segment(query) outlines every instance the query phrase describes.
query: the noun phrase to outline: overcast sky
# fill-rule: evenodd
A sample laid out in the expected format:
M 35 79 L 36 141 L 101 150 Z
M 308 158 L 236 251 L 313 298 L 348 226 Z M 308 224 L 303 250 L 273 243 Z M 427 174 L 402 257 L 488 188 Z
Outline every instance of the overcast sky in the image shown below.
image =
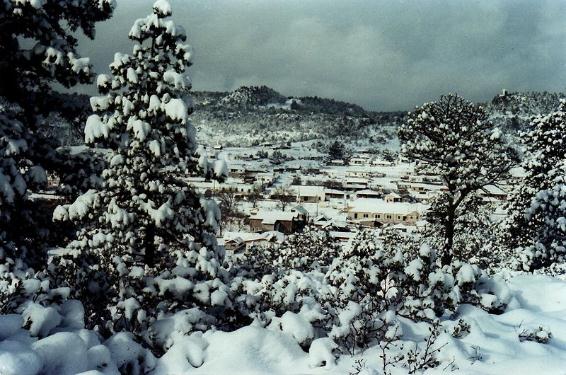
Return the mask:
M 174 20 L 186 29 L 195 53 L 191 73 L 195 90 L 231 90 L 243 85 L 267 85 L 289 96 L 317 95 L 352 102 L 373 110 L 406 110 L 448 92 L 457 92 L 474 101 L 488 100 L 502 89 L 562 91 L 566 88 L 566 0 L 227 0 L 172 0 Z M 96 41 L 81 40 L 80 49 L 83 55 L 90 56 L 98 72 L 105 72 L 115 51 L 130 52 L 132 45 L 126 36 L 133 21 L 151 12 L 152 0 L 119 0 L 114 19 L 98 24 Z

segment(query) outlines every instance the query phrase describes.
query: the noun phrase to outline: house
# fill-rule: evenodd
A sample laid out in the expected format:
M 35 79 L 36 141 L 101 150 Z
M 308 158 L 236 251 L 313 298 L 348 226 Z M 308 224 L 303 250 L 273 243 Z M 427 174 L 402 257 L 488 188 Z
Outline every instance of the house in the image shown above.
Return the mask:
M 357 177 L 361 178 L 378 177 L 384 177 L 387 175 L 386 174 L 373 168 L 369 167 L 361 167 L 357 166 L 359 167 L 350 167 L 346 172 L 346 177 Z
M 256 187 L 252 184 L 246 183 L 241 182 L 241 180 L 233 179 L 229 179 L 223 183 L 220 183 L 216 181 L 210 181 L 194 179 L 188 183 L 195 188 L 198 192 L 203 193 L 209 192 L 213 193 L 222 192 L 232 192 L 239 196 L 243 196 L 248 195 Z
M 358 190 L 367 189 L 368 185 L 368 180 L 365 178 L 346 178 L 344 182 L 344 187 L 348 189 L 354 190 Z
M 386 167 L 391 166 L 394 164 L 390 162 L 382 159 L 375 159 L 373 160 L 372 160 L 371 164 L 375 166 L 382 166 Z
M 223 237 L 217 241 L 223 246 L 228 254 L 236 254 L 241 252 L 254 246 L 263 246 L 275 243 L 279 243 L 283 242 L 285 236 L 279 232 L 272 231 L 270 232 L 257 233 L 239 232 L 224 232 Z
M 286 234 L 290 234 L 302 230 L 307 222 L 307 218 L 305 214 L 297 211 L 287 211 L 273 210 L 271 211 L 261 210 L 249 217 L 249 223 L 251 230 L 255 232 L 274 231 L 278 231 Z
M 349 161 L 350 164 L 353 165 L 366 165 L 369 163 L 369 159 L 364 157 L 356 156 L 357 157 L 352 157 Z
M 479 193 L 479 194 L 484 200 L 501 201 L 506 201 L 508 197 L 508 193 L 500 187 L 499 186 L 491 185 L 486 185 Z
M 414 225 L 421 217 L 428 207 L 422 204 L 416 203 L 396 202 L 377 199 L 360 198 L 353 201 L 351 205 L 347 210 L 348 220 L 352 223 L 373 227 L 377 227 L 389 224 L 397 224 L 402 223 L 406 225 Z
M 296 196 L 298 201 L 308 203 L 314 203 L 321 202 L 325 200 L 325 192 L 326 188 L 324 186 L 308 185 L 291 185 L 288 190 L 292 191 L 294 196 Z
M 241 165 L 235 165 L 231 163 L 229 166 L 229 177 L 237 177 L 241 176 L 245 174 L 245 167 Z
M 256 177 L 256 182 L 257 182 L 263 185 L 270 185 L 274 182 L 275 178 L 273 173 L 265 172 L 261 172 L 263 173 L 258 173 L 254 176 Z
M 381 198 L 383 195 L 383 193 L 381 192 L 369 189 L 366 189 L 358 191 L 354 194 L 355 198 Z
M 399 194 L 392 192 L 384 196 L 386 197 L 384 198 L 385 202 L 391 203 L 402 202 L 402 198 Z
M 333 159 L 335 160 L 330 160 L 329 165 L 340 166 L 346 165 L 345 164 L 344 160 L 338 159 Z
M 326 201 L 328 201 L 331 199 L 348 199 L 350 195 L 346 192 L 340 190 L 327 188 L 324 192 L 324 196 Z

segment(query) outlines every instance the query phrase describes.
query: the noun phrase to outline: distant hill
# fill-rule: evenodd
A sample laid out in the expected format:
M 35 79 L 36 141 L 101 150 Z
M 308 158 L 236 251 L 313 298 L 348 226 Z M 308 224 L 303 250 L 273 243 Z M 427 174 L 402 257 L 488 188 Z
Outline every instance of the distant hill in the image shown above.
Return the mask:
M 231 92 L 190 91 L 193 102 L 194 111 L 190 118 L 198 130 L 199 141 L 207 143 L 222 143 L 226 145 L 252 145 L 266 143 L 282 143 L 290 141 L 315 140 L 325 141 L 338 138 L 371 143 L 382 143 L 395 136 L 395 127 L 405 120 L 406 112 L 386 112 L 368 111 L 358 105 L 327 98 L 313 97 L 292 97 L 286 96 L 266 86 L 243 86 Z M 566 98 L 563 93 L 533 92 L 503 92 L 487 103 L 482 103 L 494 123 L 503 130 L 513 133 L 527 129 L 531 118 L 536 115 L 548 113 L 558 108 L 560 99 Z M 63 137 L 66 144 L 82 143 L 82 126 L 90 112 L 88 96 L 75 94 L 58 94 L 54 101 L 54 112 L 49 116 L 47 130 L 57 137 Z
M 490 114 L 490 117 L 494 124 L 505 130 L 513 132 L 528 130 L 530 121 L 533 116 L 549 113 L 558 109 L 559 105 L 561 99 L 566 99 L 565 93 L 537 92 L 504 92 L 494 97 L 490 102 L 485 104 L 486 111 Z
M 221 108 L 231 110 L 254 111 L 265 109 L 272 109 L 291 110 L 295 112 L 308 112 L 360 117 L 371 117 L 373 112 L 367 111 L 358 105 L 316 96 L 312 97 L 287 97 L 272 89 L 266 86 L 243 86 L 231 92 L 214 92 L 200 91 L 192 92 L 196 107 L 198 109 Z
M 266 86 L 243 86 L 231 92 L 192 92 L 195 110 L 191 117 L 198 129 L 200 139 L 208 139 L 229 144 L 247 144 L 276 143 L 315 139 L 330 139 L 338 137 L 359 139 L 375 133 L 380 126 L 395 125 L 401 122 L 405 116 L 405 112 L 380 112 L 368 111 L 358 105 L 326 98 L 315 97 L 288 97 Z

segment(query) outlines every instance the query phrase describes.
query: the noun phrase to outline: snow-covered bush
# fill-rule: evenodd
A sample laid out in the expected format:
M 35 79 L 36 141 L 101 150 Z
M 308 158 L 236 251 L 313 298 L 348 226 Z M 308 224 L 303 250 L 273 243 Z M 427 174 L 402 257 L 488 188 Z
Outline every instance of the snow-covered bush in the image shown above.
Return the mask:
M 431 321 L 447 313 L 454 313 L 460 304 L 467 303 L 477 305 L 490 312 L 502 312 L 511 298 L 510 292 L 503 281 L 491 278 L 478 266 L 455 260 L 448 265 L 442 265 L 433 248 L 426 244 L 419 245 L 419 238 L 395 234 L 386 236 L 382 241 L 368 239 L 363 232 L 358 237 L 364 239 L 364 247 L 372 249 L 366 256 L 351 256 L 357 252 L 348 248 L 334 261 L 327 274 L 327 280 L 336 287 L 336 294 L 330 301 L 337 303 L 348 304 L 355 300 L 361 305 L 360 313 L 365 309 L 376 317 L 383 319 L 379 314 L 391 312 L 396 316 L 404 317 L 416 321 Z M 366 330 L 369 334 L 375 329 L 366 324 Z
M 338 255 L 339 251 L 339 245 L 337 241 L 331 237 L 328 231 L 322 230 L 315 227 L 306 227 L 303 232 L 291 235 L 276 250 L 277 258 L 275 262 L 280 267 L 302 271 L 317 269 L 323 269 L 329 265 L 334 257 Z
M 403 333 L 398 319 L 405 318 L 415 322 L 433 322 L 436 318 L 456 312 L 461 303 L 470 303 L 492 312 L 501 312 L 510 300 L 510 294 L 502 281 L 489 278 L 478 266 L 456 260 L 447 265 L 442 265 L 433 248 L 427 244 L 420 245 L 421 238 L 391 233 L 381 240 L 374 231 L 359 231 L 350 242 L 339 249 L 339 253 L 328 267 L 300 271 L 289 267 L 297 263 L 293 262 L 277 264 L 275 256 L 270 263 L 258 265 L 258 269 L 269 265 L 271 272 L 251 272 L 248 264 L 247 271 L 234 278 L 232 287 L 236 303 L 240 311 L 263 326 L 269 326 L 278 321 L 288 312 L 300 314 L 302 310 L 317 311 L 317 319 L 307 320 L 309 339 L 329 336 L 342 352 L 353 353 L 385 340 L 396 340 Z
M 373 245 L 363 245 L 367 248 L 374 248 L 373 252 L 363 256 L 352 255 L 355 251 L 347 249 L 334 261 L 327 274 L 328 281 L 336 286 L 338 293 L 334 298 L 345 303 L 352 300 L 358 301 L 370 298 L 371 309 L 381 311 L 393 310 L 396 314 L 416 320 L 430 320 L 440 315 L 447 309 L 453 310 L 459 302 L 458 288 L 455 288 L 454 275 L 442 268 L 434 250 L 429 245 L 419 245 L 415 238 L 394 234 L 388 236 L 381 242 L 374 238 Z M 362 233 L 361 238 L 367 236 Z
M 255 276 L 276 273 L 280 271 L 291 270 L 305 271 L 316 270 L 323 270 L 328 267 L 334 258 L 338 255 L 340 248 L 338 241 L 331 237 L 328 231 L 323 230 L 316 227 L 306 226 L 302 232 L 289 235 L 283 243 L 259 247 L 252 247 L 245 252 L 244 256 L 240 261 L 240 267 L 249 271 L 251 276 Z
M 453 326 L 450 333 L 452 337 L 457 338 L 462 338 L 466 336 L 466 335 L 470 333 L 471 325 L 464 320 L 463 319 L 459 319 Z
M 518 337 L 521 342 L 526 341 L 532 341 L 545 344 L 549 342 L 552 337 L 552 332 L 546 327 L 540 326 L 533 329 L 524 329 L 519 333 Z
M 57 207 L 53 215 L 54 220 L 75 222 L 79 228 L 75 239 L 64 249 L 53 253 L 52 275 L 62 285 L 73 286 L 73 295 L 85 303 L 88 326 L 97 326 L 105 334 L 125 330 L 144 338 L 156 351 L 163 350 L 163 339 L 152 341 L 152 327 L 175 312 L 196 308 L 202 309 L 203 314 L 190 314 L 200 319 L 191 323 L 191 329 L 204 329 L 213 319 L 207 315 L 221 315 L 225 308 L 230 306 L 229 289 L 223 282 L 226 274 L 221 265 L 224 251 L 216 245 L 215 234 L 220 216 L 217 204 L 200 196 L 180 178 L 197 172 L 195 129 L 189 121 L 190 101 L 185 95 L 191 84 L 185 72 L 191 60 L 191 47 L 183 43 L 186 39 L 185 30 L 171 21 L 171 7 L 167 1 L 159 0 L 154 5 L 152 14 L 135 22 L 128 35 L 134 44 L 132 55 L 117 53 L 111 66 L 112 75 L 99 75 L 97 83 L 101 96 L 91 98 L 91 106 L 95 113 L 88 118 L 85 128 L 85 143 L 107 148 L 107 166 L 102 175 L 103 182 L 100 188 L 90 190 L 70 204 Z

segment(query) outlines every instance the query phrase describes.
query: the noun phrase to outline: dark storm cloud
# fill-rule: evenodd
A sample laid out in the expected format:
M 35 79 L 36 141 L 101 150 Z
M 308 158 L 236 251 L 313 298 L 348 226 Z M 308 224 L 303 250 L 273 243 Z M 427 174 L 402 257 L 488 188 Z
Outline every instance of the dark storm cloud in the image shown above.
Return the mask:
M 194 88 L 200 90 L 230 90 L 246 84 L 266 84 L 287 95 L 318 95 L 358 103 L 368 108 L 384 110 L 407 109 L 447 92 L 457 92 L 475 101 L 487 100 L 502 89 L 562 91 L 566 84 L 566 1 L 562 0 L 396 0 L 337 1 L 329 0 L 173 0 L 174 20 L 186 28 L 195 52 L 194 65 L 191 69 Z M 90 56 L 99 72 L 105 71 L 115 51 L 130 52 L 131 47 L 126 34 L 134 20 L 147 14 L 153 1 L 139 0 L 118 0 L 118 7 L 113 20 L 99 24 L 95 42 L 81 41 L 81 50 L 84 55 Z

